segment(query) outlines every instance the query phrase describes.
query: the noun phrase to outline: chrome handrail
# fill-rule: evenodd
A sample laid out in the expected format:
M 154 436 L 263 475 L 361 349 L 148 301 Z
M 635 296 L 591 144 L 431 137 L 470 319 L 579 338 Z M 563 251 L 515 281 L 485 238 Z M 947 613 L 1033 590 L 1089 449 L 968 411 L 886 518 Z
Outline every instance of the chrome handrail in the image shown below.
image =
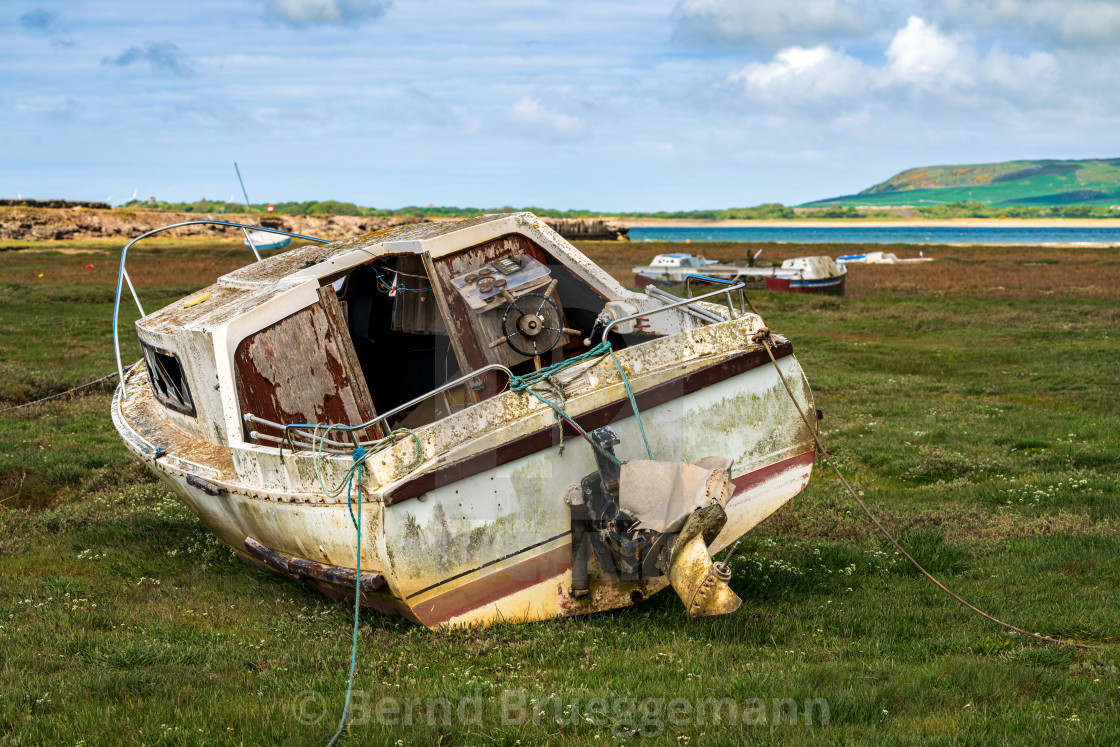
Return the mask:
M 745 287 L 746 283 L 740 283 L 725 289 L 718 290 L 693 298 L 683 299 L 677 302 L 665 305 L 659 308 L 644 311 L 614 319 L 604 327 L 601 340 L 605 342 L 612 327 L 623 322 L 649 316 L 683 306 L 688 306 L 703 299 L 727 293 L 730 298 L 730 291 L 739 290 Z M 735 318 L 733 308 L 730 315 Z
M 331 432 L 350 433 L 356 445 L 369 445 L 364 442 L 357 442 L 356 431 L 364 430 L 384 421 L 391 417 L 436 395 L 465 383 L 489 371 L 499 370 L 505 373 L 511 379 L 514 375 L 509 368 L 501 364 L 494 363 L 482 367 L 468 374 L 446 383 L 427 393 L 394 408 L 387 412 L 372 419 L 356 425 L 336 425 L 330 426 Z M 290 438 L 289 431 L 304 428 L 325 428 L 323 424 L 297 424 L 284 425 L 285 438 Z M 386 421 L 384 430 L 389 429 Z
M 253 229 L 326 244 L 332 243 L 330 240 L 298 234 L 272 228 L 207 219 L 182 222 L 168 225 L 145 232 L 130 240 L 122 249 L 113 314 L 113 339 L 118 372 L 123 388 L 124 378 L 124 369 L 121 357 L 118 323 L 123 284 L 127 283 L 141 316 L 146 316 L 135 289 L 125 267 L 128 249 L 135 243 L 154 234 L 175 228 L 192 225 L 219 225 L 247 229 Z M 122 399 L 126 396 L 122 387 Z
M 696 306 L 685 306 L 681 311 L 708 323 L 719 323 L 725 320 L 719 315 L 707 309 Z M 682 298 L 663 290 L 655 286 L 648 286 L 645 291 L 647 296 L 664 303 L 674 303 Z
M 695 280 L 705 282 L 730 286 L 734 284 L 734 280 L 718 278 L 697 274 L 690 274 L 685 279 L 685 290 L 689 298 L 692 299 L 691 281 Z M 745 313 L 746 303 L 746 297 L 742 286 L 739 289 L 739 301 L 740 313 Z M 731 312 L 733 319 L 735 316 L 731 294 L 732 288 L 727 288 L 726 293 L 728 307 Z

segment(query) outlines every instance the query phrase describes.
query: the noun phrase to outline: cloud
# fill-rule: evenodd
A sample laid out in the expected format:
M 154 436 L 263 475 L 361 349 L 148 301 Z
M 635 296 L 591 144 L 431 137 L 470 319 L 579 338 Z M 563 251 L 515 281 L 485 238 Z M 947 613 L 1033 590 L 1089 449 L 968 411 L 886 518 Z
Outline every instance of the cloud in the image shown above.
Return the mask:
M 1034 96 L 1052 87 L 1057 82 L 1059 68 L 1055 55 L 1044 52 L 1034 52 L 1025 56 L 1020 56 L 1004 53 L 1001 48 L 995 47 L 981 63 L 980 70 L 984 79 L 993 86 L 1008 92 L 1015 92 Z
M 52 12 L 39 8 L 26 13 L 19 18 L 20 24 L 25 28 L 34 31 L 48 33 L 57 29 L 57 16 Z
M 581 118 L 557 111 L 533 97 L 525 96 L 516 102 L 512 107 L 509 114 L 509 121 L 524 134 L 550 140 L 572 140 L 583 136 L 587 130 L 586 123 Z
M 351 24 L 382 17 L 391 5 L 390 0 L 266 0 L 266 11 L 288 25 L 297 26 L 344 24 Z
M 678 36 L 693 41 L 740 45 L 768 50 L 820 41 L 834 40 L 838 37 L 859 36 L 866 32 L 865 20 L 852 4 L 842 0 L 685 0 L 680 0 L 670 15 L 675 24 Z
M 951 27 L 1023 38 L 1074 48 L 1085 45 L 1102 46 L 1120 46 L 1120 5 L 1113 0 L 928 0 L 930 14 L 940 22 Z
M 880 38 L 883 30 L 896 27 L 910 16 L 920 17 L 951 33 L 993 38 L 1011 44 L 1047 45 L 1075 51 L 1085 47 L 1120 47 L 1120 3 L 1115 0 L 896 0 L 890 3 L 863 0 L 678 0 L 670 15 L 677 38 L 695 43 L 733 46 L 767 52 L 793 46 L 810 47 L 823 42 L 834 46 L 857 40 Z
M 81 118 L 82 110 L 77 101 L 71 97 L 67 97 L 65 101 L 45 112 L 47 118 L 52 124 L 63 125 L 67 125 L 75 123 Z
M 780 49 L 769 62 L 749 64 L 727 77 L 726 87 L 745 96 L 748 103 L 766 103 L 769 111 L 827 104 L 832 109 L 844 109 L 843 117 L 864 107 L 876 106 L 885 111 L 898 106 L 901 100 L 925 102 L 935 107 L 954 108 L 963 106 L 994 105 L 1003 100 L 1041 107 L 1053 91 L 1060 72 L 1055 55 L 1037 51 L 1024 56 L 1006 53 L 997 44 L 983 57 L 967 40 L 946 35 L 933 24 L 913 16 L 893 36 L 885 50 L 882 65 L 869 64 L 826 45 Z
M 976 63 L 976 54 L 957 40 L 943 34 L 933 25 L 915 16 L 908 18 L 906 26 L 897 32 L 886 51 L 888 61 L 887 74 L 893 81 L 924 89 L 956 87 L 971 82 L 973 69 Z
M 743 88 L 749 96 L 766 100 L 778 100 L 789 102 L 817 101 L 850 96 L 861 91 L 867 84 L 867 70 L 860 61 L 823 45 L 810 48 L 793 47 L 779 51 L 771 62 L 750 64 L 730 76 L 730 83 Z
M 188 121 L 199 126 L 239 132 L 256 131 L 261 127 L 262 123 L 255 113 L 243 108 L 244 102 L 234 101 L 225 96 L 208 95 L 198 97 L 183 103 L 167 113 L 167 120 L 174 122 Z
M 383 104 L 383 110 L 386 115 L 404 121 L 421 122 L 428 125 L 444 127 L 458 124 L 458 118 L 455 112 L 442 101 L 415 87 L 410 86 L 399 96 L 386 99 Z
M 169 42 L 149 43 L 145 49 L 134 45 L 115 58 L 102 58 L 102 66 L 110 66 L 125 67 L 136 63 L 147 62 L 153 71 L 161 71 L 185 76 L 193 73 L 193 62 L 173 43 Z

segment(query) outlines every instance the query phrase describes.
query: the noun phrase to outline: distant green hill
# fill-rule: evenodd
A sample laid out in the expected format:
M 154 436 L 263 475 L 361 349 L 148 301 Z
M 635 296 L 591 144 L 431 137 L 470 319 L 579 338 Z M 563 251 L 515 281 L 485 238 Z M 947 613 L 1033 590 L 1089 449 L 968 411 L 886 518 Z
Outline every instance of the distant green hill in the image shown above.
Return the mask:
M 992 206 L 1106 206 L 1120 203 L 1120 158 L 1079 160 L 1025 160 L 986 164 L 934 166 L 906 170 L 857 194 L 806 203 L 804 207 L 821 206 L 925 206 L 952 203 L 985 203 Z

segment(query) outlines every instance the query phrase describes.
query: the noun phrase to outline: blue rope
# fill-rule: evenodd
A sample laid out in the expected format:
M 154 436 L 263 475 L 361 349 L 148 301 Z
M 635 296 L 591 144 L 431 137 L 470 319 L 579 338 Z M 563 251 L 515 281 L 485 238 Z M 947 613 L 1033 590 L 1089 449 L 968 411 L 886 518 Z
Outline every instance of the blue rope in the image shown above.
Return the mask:
M 388 292 L 392 290 L 392 284 L 385 280 L 378 271 L 377 267 L 373 265 L 369 265 L 373 271 L 379 284 L 383 291 Z M 431 291 L 432 287 L 420 288 L 412 288 L 406 287 L 403 283 L 397 282 L 397 291 L 402 292 L 425 293 Z M 389 272 L 388 268 L 382 268 Z
M 513 392 L 520 392 L 526 390 L 531 386 L 547 379 L 558 372 L 589 359 L 601 357 L 611 351 L 611 343 L 603 342 L 580 356 L 568 359 L 522 376 L 514 376 L 510 378 L 510 387 Z
M 362 466 L 367 453 L 360 445 L 354 451 L 352 457 L 355 464 L 355 470 L 347 486 L 347 499 L 349 512 L 356 531 L 357 543 L 354 613 L 350 670 L 344 708 L 337 731 L 326 746 L 333 747 L 347 724 L 349 713 L 356 662 L 356 657 L 358 640 L 361 579 L 361 542 L 362 538 L 361 523 L 362 501 L 360 484 L 362 476 Z M 354 512 L 351 491 L 355 476 L 358 484 L 358 507 L 356 517 Z
M 563 400 L 562 388 L 551 378 L 558 372 L 592 358 L 602 358 L 609 354 L 615 364 L 635 415 L 647 454 L 651 461 L 653 457 L 637 405 L 628 377 L 614 353 L 610 342 L 604 341 L 584 354 L 560 362 L 522 376 L 512 376 L 509 383 L 512 392 L 527 392 L 548 406 L 561 418 L 567 422 L 601 453 L 617 465 L 621 464 L 617 458 L 599 446 L 579 424 L 564 410 L 563 406 L 545 397 L 533 389 L 534 385 L 547 381 Z
M 614 362 L 625 388 L 629 400 L 635 415 L 647 454 L 648 458 L 652 461 L 653 457 L 633 391 L 632 390 L 629 380 L 613 350 L 609 350 L 610 354 Z

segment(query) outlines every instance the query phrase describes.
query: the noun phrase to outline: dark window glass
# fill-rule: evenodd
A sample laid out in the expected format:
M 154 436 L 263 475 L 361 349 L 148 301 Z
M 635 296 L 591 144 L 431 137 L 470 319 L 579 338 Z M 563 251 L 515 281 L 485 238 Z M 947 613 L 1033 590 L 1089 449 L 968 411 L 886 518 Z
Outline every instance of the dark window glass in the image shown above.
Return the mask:
M 169 408 L 190 416 L 196 416 L 196 411 L 182 367 L 174 354 L 151 347 L 143 344 L 143 352 L 151 385 L 156 399 Z

